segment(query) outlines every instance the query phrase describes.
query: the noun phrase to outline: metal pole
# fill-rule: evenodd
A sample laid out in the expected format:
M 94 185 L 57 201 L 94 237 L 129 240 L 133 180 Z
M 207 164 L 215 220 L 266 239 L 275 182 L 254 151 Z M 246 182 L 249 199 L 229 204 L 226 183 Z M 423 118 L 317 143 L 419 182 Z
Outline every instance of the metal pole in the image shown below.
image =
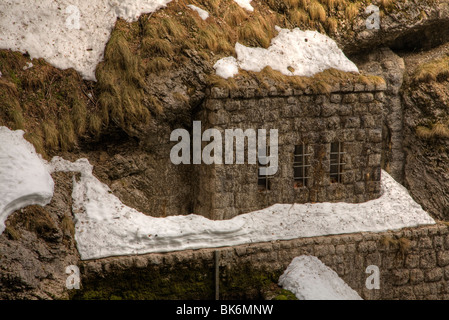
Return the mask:
M 217 249 L 215 252 L 215 300 L 219 300 L 219 252 Z

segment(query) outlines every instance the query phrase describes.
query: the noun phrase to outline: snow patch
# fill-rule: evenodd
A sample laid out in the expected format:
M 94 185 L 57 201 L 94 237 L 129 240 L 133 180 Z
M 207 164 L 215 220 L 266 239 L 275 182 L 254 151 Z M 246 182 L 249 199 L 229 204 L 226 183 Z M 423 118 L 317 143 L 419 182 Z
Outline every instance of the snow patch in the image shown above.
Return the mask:
M 194 5 L 188 5 L 186 6 L 193 10 L 197 12 L 202 20 L 206 20 L 209 16 L 209 13 L 206 11 Z
M 45 206 L 50 202 L 53 196 L 54 187 L 54 183 L 45 162 L 35 151 L 33 146 L 23 138 L 24 132 L 21 130 L 13 131 L 5 127 L 0 127 L 0 234 L 4 232 L 5 227 L 4 223 L 10 214 L 15 211 L 30 205 L 38 205 Z
M 378 232 L 422 225 L 436 224 L 434 220 L 411 198 L 406 189 L 392 179 L 386 172 L 382 172 L 382 196 L 378 199 L 359 204 L 339 203 L 294 204 L 277 204 L 262 210 L 240 215 L 228 220 L 211 220 L 195 214 L 162 218 L 148 216 L 123 204 L 111 191 L 108 187 L 92 175 L 92 167 L 86 159 L 80 159 L 73 163 L 56 156 L 50 163 L 54 171 L 72 171 L 81 173 L 80 180 L 73 180 L 73 211 L 75 215 L 75 237 L 82 260 L 113 256 L 229 246 L 252 243 L 336 234 L 363 232 Z
M 252 4 L 250 4 L 252 0 L 234 0 L 234 2 L 235 2 L 240 6 L 245 9 L 252 12 L 253 10 L 254 12 L 254 8 L 250 5 Z
M 239 70 L 238 62 L 235 58 L 231 56 L 232 57 L 226 57 L 221 59 L 217 61 L 213 67 L 215 68 L 216 72 L 216 74 L 226 79 L 232 77 L 237 74 L 238 74 Z
M 327 69 L 333 68 L 348 72 L 359 72 L 357 66 L 347 58 L 339 48 L 335 41 L 325 35 L 315 31 L 303 31 L 297 28 L 291 30 L 278 28 L 279 34 L 272 40 L 269 48 L 255 48 L 247 47 L 237 42 L 235 46 L 237 57 L 235 61 L 228 57 L 220 60 L 214 66 L 219 76 L 229 75 L 221 70 L 232 69 L 236 67 L 249 71 L 259 72 L 264 68 L 268 66 L 288 76 L 312 76 Z
M 27 62 L 27 63 L 23 68 L 23 70 L 25 70 L 29 69 L 33 67 L 33 63 L 31 62 Z
M 0 2 L 0 49 L 9 49 L 23 53 L 28 52 L 31 59 L 43 58 L 55 67 L 62 69 L 73 68 L 81 74 L 84 79 L 95 80 L 95 70 L 97 65 L 103 58 L 104 50 L 118 16 L 130 22 L 136 20 L 141 14 L 153 12 L 162 7 L 166 6 L 171 0 L 64 0 L 57 1 L 51 0 L 32 1 L 26 0 L 6 0 Z
M 279 285 L 295 294 L 299 300 L 362 300 L 358 293 L 351 288 L 339 277 L 337 273 L 325 265 L 317 258 L 313 256 L 300 256 L 293 259 L 293 260 L 284 272 L 279 279 Z

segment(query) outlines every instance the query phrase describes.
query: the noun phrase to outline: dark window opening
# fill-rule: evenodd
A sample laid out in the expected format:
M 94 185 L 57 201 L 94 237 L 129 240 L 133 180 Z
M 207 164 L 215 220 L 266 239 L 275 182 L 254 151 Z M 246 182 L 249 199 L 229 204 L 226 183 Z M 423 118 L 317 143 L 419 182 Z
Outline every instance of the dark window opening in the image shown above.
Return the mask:
M 310 175 L 310 158 L 311 154 L 307 152 L 307 147 L 305 144 L 295 145 L 294 158 L 293 166 L 294 172 L 294 188 L 308 187 L 308 181 L 310 178 L 309 173 Z
M 261 191 L 267 191 L 271 190 L 270 176 L 264 176 L 259 173 L 258 180 L 258 190 Z
M 339 142 L 334 142 L 336 143 L 331 143 L 330 158 L 330 179 L 331 183 L 341 183 L 342 179 L 342 175 L 345 163 L 343 161 L 343 156 L 345 153 L 343 150 L 343 144 Z
M 273 177 L 273 175 L 267 175 L 261 174 L 259 169 L 262 168 L 268 168 L 269 166 L 269 164 L 263 165 L 259 163 L 258 172 L 258 190 L 261 191 L 267 191 L 271 190 L 271 181 L 270 181 Z M 266 154 L 267 156 L 270 154 L 270 150 L 268 145 L 266 148 Z

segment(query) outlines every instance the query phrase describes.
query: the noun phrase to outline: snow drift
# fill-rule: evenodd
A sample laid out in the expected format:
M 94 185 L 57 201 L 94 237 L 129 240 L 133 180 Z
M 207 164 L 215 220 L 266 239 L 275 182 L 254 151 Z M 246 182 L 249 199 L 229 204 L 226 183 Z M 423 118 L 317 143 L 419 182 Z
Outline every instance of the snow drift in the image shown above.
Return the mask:
M 313 256 L 300 256 L 293 259 L 293 260 L 284 272 L 279 279 L 279 285 L 295 294 L 299 300 L 362 300 L 358 293 L 351 288 L 339 277 L 337 273 L 322 263 L 322 261 Z
M 103 58 L 104 50 L 113 28 L 118 17 L 130 21 L 135 21 L 142 13 L 149 13 L 167 5 L 172 0 L 62 0 L 58 1 L 50 0 L 33 1 L 25 0 L 2 0 L 0 4 L 0 49 L 10 49 L 14 51 L 28 52 L 31 59 L 43 58 L 55 67 L 62 69 L 73 68 L 81 74 L 86 80 L 95 80 L 95 70 L 97 65 Z
M 0 127 L 0 235 L 5 230 L 5 222 L 9 215 L 15 211 L 30 205 L 38 205 L 45 206 L 50 202 L 53 196 L 54 184 L 52 177 L 49 173 L 44 161 L 35 151 L 33 146 L 23 138 L 24 132 L 20 130 L 12 131 L 5 127 Z
M 436 223 L 411 197 L 406 189 L 392 179 L 386 172 L 382 172 L 382 196 L 378 199 L 359 204 L 339 203 L 294 204 L 277 204 L 262 210 L 240 215 L 228 220 L 210 220 L 200 215 L 172 216 L 161 218 L 148 216 L 123 204 L 110 190 L 108 186 L 99 181 L 92 173 L 93 168 L 85 158 L 72 163 L 56 156 L 50 164 L 54 171 L 72 171 L 81 173 L 80 180 L 73 180 L 73 210 L 75 214 L 76 241 L 82 259 L 92 259 L 113 256 L 228 246 L 257 242 L 261 242 L 327 235 L 362 232 L 377 232 Z
M 218 76 L 225 78 L 231 77 L 238 73 L 238 68 L 249 71 L 259 72 L 264 68 L 268 66 L 275 70 L 279 71 L 285 75 L 293 76 L 312 76 L 327 69 L 333 68 L 348 72 L 359 72 L 357 66 L 347 58 L 338 46 L 335 41 L 327 36 L 315 31 L 303 31 L 297 28 L 291 30 L 287 29 L 277 28 L 279 34 L 272 40 L 269 48 L 251 48 L 238 43 L 235 46 L 237 58 L 229 57 L 218 60 L 214 67 Z

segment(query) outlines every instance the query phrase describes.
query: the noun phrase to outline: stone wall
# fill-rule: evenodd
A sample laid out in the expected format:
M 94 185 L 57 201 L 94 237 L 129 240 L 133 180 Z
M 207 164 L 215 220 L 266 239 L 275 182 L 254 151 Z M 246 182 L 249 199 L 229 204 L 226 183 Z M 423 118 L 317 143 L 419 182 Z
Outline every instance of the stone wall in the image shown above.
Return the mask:
M 385 92 L 384 108 L 383 113 L 383 142 L 382 167 L 398 182 L 403 183 L 404 179 L 404 169 L 405 157 L 403 145 L 404 137 L 403 128 L 404 120 L 404 108 L 402 104 L 401 91 L 403 84 L 405 69 L 404 60 L 388 48 L 382 48 L 358 57 L 353 57 L 360 70 L 369 74 L 380 76 L 385 79 L 387 86 Z
M 276 203 L 336 202 L 341 201 L 356 203 L 367 201 L 378 197 L 380 190 L 380 179 L 382 144 L 382 116 L 385 86 L 375 86 L 357 83 L 333 87 L 332 93 L 319 95 L 292 89 L 283 92 L 245 89 L 245 91 L 213 88 L 196 118 L 201 121 L 203 130 L 214 128 L 220 130 L 225 140 L 225 129 L 252 129 L 257 133 L 257 129 L 266 129 L 268 142 L 270 129 L 277 129 L 279 136 L 279 170 L 270 180 L 270 189 L 261 191 L 258 185 L 258 164 L 248 164 L 246 157 L 245 164 L 213 164 L 197 171 L 201 181 L 196 197 L 194 212 L 213 219 L 227 219 L 243 213 L 261 209 Z M 306 174 L 310 178 L 305 186 L 295 184 L 293 167 L 295 146 L 304 144 L 311 155 L 308 160 L 311 167 Z M 340 183 L 332 183 L 330 176 L 330 145 L 334 142 L 342 142 L 344 153 L 342 160 L 344 164 Z
M 217 250 L 220 257 L 220 299 L 263 299 L 267 297 L 264 293 L 271 284 L 275 283 L 294 257 L 301 255 L 314 255 L 331 268 L 366 300 L 391 299 L 409 300 L 414 299 L 449 299 L 449 227 L 442 223 L 436 225 L 379 233 L 362 233 L 309 238 L 244 245 L 214 249 L 190 250 L 179 252 L 112 258 L 82 262 L 80 267 L 82 278 L 82 290 L 77 291 L 74 298 L 110 298 L 112 294 L 121 297 L 131 297 L 162 299 L 214 299 L 214 254 Z M 380 289 L 367 290 L 365 283 L 370 274 L 366 274 L 366 268 L 371 265 L 378 266 L 380 273 Z

